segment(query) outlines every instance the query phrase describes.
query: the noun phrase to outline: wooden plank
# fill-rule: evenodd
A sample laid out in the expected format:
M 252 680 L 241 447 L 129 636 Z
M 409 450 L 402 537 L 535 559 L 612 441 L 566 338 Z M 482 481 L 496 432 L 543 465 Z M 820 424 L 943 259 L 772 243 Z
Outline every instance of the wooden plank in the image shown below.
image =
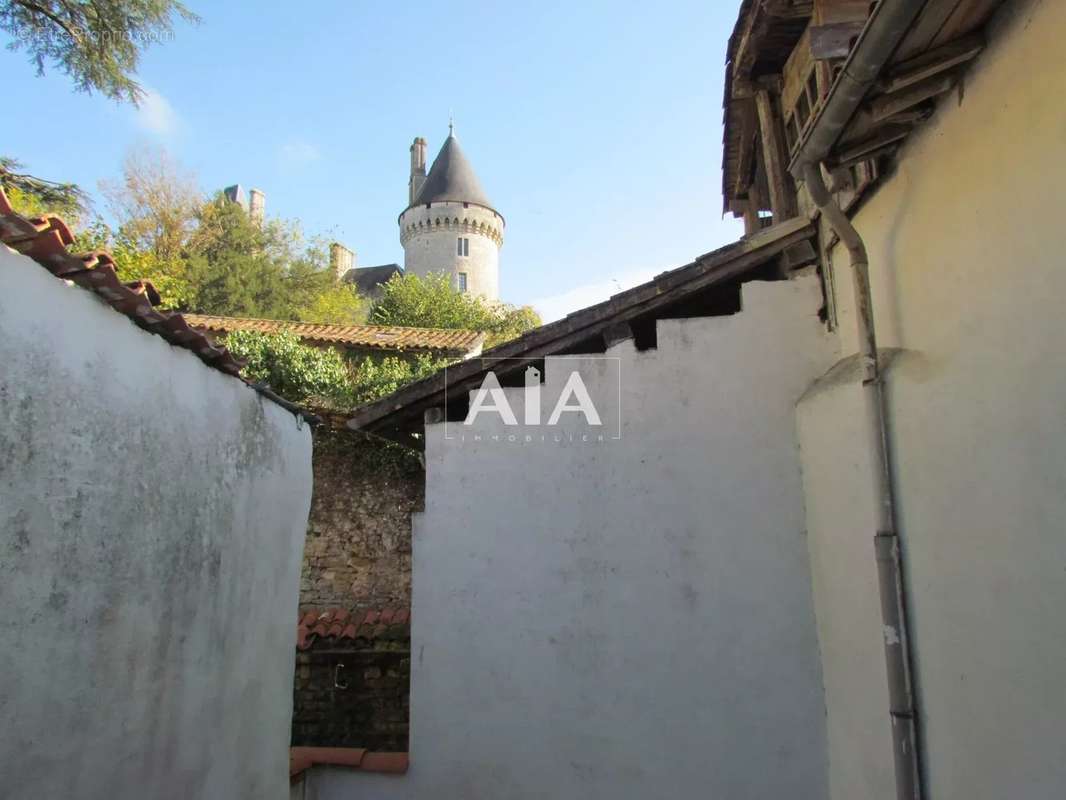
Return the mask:
M 796 216 L 796 193 L 792 178 L 787 169 L 788 159 L 780 115 L 776 109 L 775 99 L 766 89 L 761 89 L 756 92 L 755 103 L 759 121 L 760 137 L 762 144 L 763 164 L 767 175 L 771 209 L 776 223 Z
M 893 65 L 886 78 L 881 81 L 879 89 L 886 93 L 894 92 L 973 59 L 983 50 L 986 42 L 982 33 L 973 33 L 910 59 Z
M 882 121 L 898 113 L 936 96 L 951 90 L 956 85 L 957 77 L 955 73 L 950 72 L 933 76 L 894 93 L 880 96 L 871 101 L 869 105 L 871 116 L 876 121 Z
M 761 226 L 760 219 L 756 202 L 753 197 L 749 197 L 745 202 L 743 214 L 745 230 L 745 235 L 749 236 L 759 231 Z
M 945 23 L 955 10 L 965 0 L 929 0 L 899 47 L 896 52 L 895 58 L 902 61 L 915 56 L 927 50 L 943 27 Z
M 806 82 L 813 65 L 811 57 L 810 28 L 808 27 L 785 63 L 782 74 L 782 88 L 780 94 L 780 103 L 785 115 L 795 107 L 800 95 L 806 91 Z
M 789 248 L 816 235 L 815 227 L 806 218 L 798 217 L 764 230 L 734 244 L 703 256 L 687 266 L 665 273 L 648 283 L 614 296 L 609 300 L 532 331 L 479 357 L 462 362 L 422 381 L 412 384 L 385 398 L 353 410 L 349 416 L 348 427 L 372 431 L 396 431 L 402 420 L 408 425 L 420 425 L 425 408 L 443 405 L 446 385 L 448 395 L 457 395 L 479 386 L 493 359 L 516 359 L 537 360 L 600 335 L 609 326 L 651 313 L 715 284 L 733 279 L 774 258 Z
M 869 138 L 834 151 L 830 156 L 829 163 L 834 168 L 847 167 L 870 158 L 905 138 L 912 130 L 910 126 L 904 125 L 886 125 Z
M 812 25 L 825 25 L 846 22 L 865 22 L 869 15 L 871 4 L 868 0 L 816 0 L 812 12 Z
M 742 102 L 735 124 L 738 131 L 738 142 L 739 152 L 737 156 L 736 167 L 732 191 L 732 198 L 743 197 L 746 193 L 751 177 L 756 146 L 755 131 L 755 109 L 751 100 Z
M 765 0 L 765 4 L 768 12 L 775 17 L 783 19 L 802 19 L 810 17 L 813 12 L 814 0 Z
M 993 12 L 1002 4 L 1003 0 L 963 0 L 946 21 L 932 41 L 930 45 L 937 47 L 970 33 L 982 29 Z
M 820 61 L 846 58 L 850 52 L 852 47 L 865 25 L 865 20 L 854 22 L 841 22 L 817 26 L 812 26 L 808 29 L 810 36 L 810 54 L 812 59 Z

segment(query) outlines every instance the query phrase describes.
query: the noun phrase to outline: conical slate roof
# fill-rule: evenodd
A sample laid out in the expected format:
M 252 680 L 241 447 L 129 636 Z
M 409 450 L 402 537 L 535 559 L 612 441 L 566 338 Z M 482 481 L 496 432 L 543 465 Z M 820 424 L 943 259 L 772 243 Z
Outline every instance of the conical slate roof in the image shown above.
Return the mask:
M 449 135 L 433 163 L 426 180 L 411 206 L 441 201 L 455 201 L 472 203 L 490 208 L 493 208 L 469 162 L 463 153 L 454 135 Z

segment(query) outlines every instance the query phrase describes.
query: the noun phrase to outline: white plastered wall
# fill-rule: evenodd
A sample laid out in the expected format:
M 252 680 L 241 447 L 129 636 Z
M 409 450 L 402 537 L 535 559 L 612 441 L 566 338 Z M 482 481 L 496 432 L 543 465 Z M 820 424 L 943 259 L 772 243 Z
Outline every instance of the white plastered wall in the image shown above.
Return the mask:
M 491 441 L 515 432 L 484 413 L 472 429 L 455 423 L 428 426 L 426 511 L 414 521 L 411 771 L 401 779 L 330 768 L 311 770 L 308 798 L 406 798 L 523 798 L 645 800 L 650 797 L 824 798 L 826 794 L 824 707 L 811 599 L 793 408 L 798 396 L 836 357 L 817 314 L 822 297 L 816 278 L 744 286 L 744 311 L 734 316 L 659 322 L 657 349 L 638 353 L 629 341 L 607 351 L 621 366 L 622 440 L 604 443 Z M 609 360 L 581 370 L 610 435 L 619 377 Z M 542 405 L 545 419 L 573 365 L 568 359 L 548 358 Z M 523 419 L 521 389 L 507 389 L 519 420 Z M 580 432 L 572 419 L 562 431 Z

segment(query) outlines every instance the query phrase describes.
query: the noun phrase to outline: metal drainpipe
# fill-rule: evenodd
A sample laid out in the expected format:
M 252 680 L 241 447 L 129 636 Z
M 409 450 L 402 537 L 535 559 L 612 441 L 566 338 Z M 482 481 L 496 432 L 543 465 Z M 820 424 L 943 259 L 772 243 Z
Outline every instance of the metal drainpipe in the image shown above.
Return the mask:
M 862 373 L 863 410 L 868 447 L 873 467 L 872 488 L 877 498 L 875 544 L 892 728 L 896 793 L 898 800 L 918 800 L 921 796 L 920 768 L 917 741 L 916 707 L 911 674 L 910 652 L 899 538 L 896 530 L 889 453 L 887 448 L 882 375 L 879 363 L 869 278 L 869 260 L 864 242 L 846 215 L 834 201 L 825 185 L 820 164 L 806 164 L 803 169 L 804 182 L 812 199 L 849 252 L 852 270 Z
M 860 353 L 863 372 L 863 408 L 867 441 L 873 467 L 872 488 L 877 498 L 875 544 L 892 728 L 896 793 L 898 800 L 920 800 L 922 793 L 916 704 L 914 695 L 900 545 L 895 523 L 891 457 L 887 447 L 882 377 L 879 364 L 869 281 L 869 259 L 862 238 L 826 188 L 821 165 L 926 3 L 925 0 L 880 0 L 871 12 L 821 111 L 799 146 L 790 166 L 793 176 L 804 181 L 812 200 L 849 251 L 852 268 Z

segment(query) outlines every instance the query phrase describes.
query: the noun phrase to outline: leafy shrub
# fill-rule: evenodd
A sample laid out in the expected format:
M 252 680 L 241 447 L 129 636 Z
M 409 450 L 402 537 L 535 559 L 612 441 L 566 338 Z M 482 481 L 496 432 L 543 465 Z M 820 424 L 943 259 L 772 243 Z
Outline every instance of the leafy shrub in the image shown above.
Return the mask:
M 368 357 L 359 363 L 356 372 L 355 396 L 357 404 L 367 403 L 390 394 L 405 385 L 429 376 L 444 366 L 447 361 L 424 354 L 419 354 L 413 362 L 396 356 L 376 357 Z
M 287 332 L 269 334 L 237 330 L 226 337 L 225 345 L 237 357 L 247 362 L 242 374 L 248 379 L 269 384 L 273 391 L 291 401 L 315 407 L 344 410 L 356 405 L 353 377 L 348 364 L 342 355 L 332 348 L 322 349 L 303 345 L 295 334 Z
M 344 411 L 387 395 L 407 384 L 432 374 L 447 362 L 424 354 L 410 360 L 395 356 L 369 356 L 353 362 L 333 348 L 323 349 L 304 345 L 294 333 L 285 332 L 268 334 L 248 331 L 235 331 L 226 337 L 225 344 L 234 355 L 247 363 L 242 372 L 247 379 L 268 384 L 274 392 L 290 401 L 325 410 Z

